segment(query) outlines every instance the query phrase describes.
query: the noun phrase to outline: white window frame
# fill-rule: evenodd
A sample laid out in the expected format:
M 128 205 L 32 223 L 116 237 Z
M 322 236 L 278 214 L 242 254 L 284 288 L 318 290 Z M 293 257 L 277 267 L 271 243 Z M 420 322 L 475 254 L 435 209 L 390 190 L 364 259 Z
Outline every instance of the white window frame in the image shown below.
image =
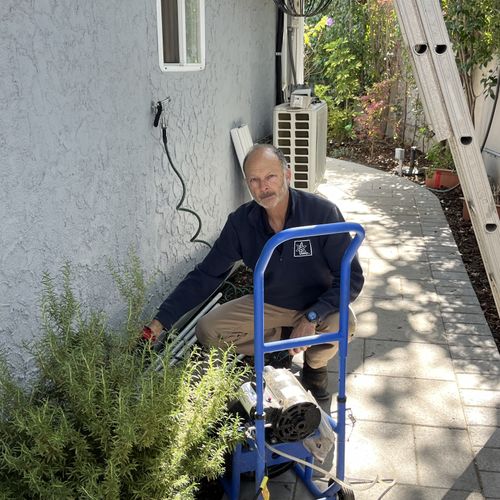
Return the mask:
M 200 63 L 187 63 L 186 42 L 185 3 L 185 0 L 177 0 L 179 48 L 179 63 L 170 63 L 164 61 L 163 39 L 163 26 L 161 0 L 157 0 L 158 47 L 159 61 L 160 68 L 162 72 L 179 71 L 199 71 L 205 69 L 205 0 L 197 0 L 199 4 L 199 43 Z

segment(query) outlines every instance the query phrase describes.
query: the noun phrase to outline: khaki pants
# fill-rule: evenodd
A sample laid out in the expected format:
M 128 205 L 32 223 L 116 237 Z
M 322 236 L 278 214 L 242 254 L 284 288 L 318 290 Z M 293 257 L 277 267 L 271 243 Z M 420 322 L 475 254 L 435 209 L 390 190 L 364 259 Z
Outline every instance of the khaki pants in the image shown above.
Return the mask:
M 230 344 L 234 345 L 238 354 L 253 355 L 254 347 L 254 308 L 253 295 L 247 295 L 234 300 L 213 309 L 198 321 L 196 329 L 196 336 L 203 345 L 223 348 Z M 264 334 L 266 342 L 280 340 L 281 332 L 281 327 L 294 327 L 303 316 L 303 312 L 284 308 L 264 303 Z M 338 341 L 331 344 L 323 344 L 312 346 L 305 352 L 307 362 L 311 368 L 323 367 L 336 353 L 338 349 Z M 325 332 L 336 332 L 339 328 L 339 313 L 333 313 L 318 324 L 316 331 L 320 333 Z M 349 341 L 351 339 L 356 327 L 356 317 L 349 307 Z

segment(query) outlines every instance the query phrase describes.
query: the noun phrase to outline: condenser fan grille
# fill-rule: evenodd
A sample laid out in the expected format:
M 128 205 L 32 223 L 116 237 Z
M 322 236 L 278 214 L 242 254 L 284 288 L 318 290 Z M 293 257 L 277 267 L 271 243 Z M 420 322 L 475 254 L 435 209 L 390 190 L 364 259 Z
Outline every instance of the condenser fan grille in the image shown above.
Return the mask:
M 274 3 L 283 11 L 288 15 L 296 17 L 309 17 L 317 15 L 322 12 L 331 4 L 332 0 L 274 0 Z

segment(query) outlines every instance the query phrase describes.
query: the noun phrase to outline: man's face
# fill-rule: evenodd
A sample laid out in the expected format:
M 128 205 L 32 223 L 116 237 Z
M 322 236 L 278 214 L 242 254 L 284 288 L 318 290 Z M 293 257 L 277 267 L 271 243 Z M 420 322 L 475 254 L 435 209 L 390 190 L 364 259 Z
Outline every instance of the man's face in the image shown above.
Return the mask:
M 261 149 L 254 152 L 245 165 L 245 175 L 248 187 L 255 201 L 265 209 L 272 209 L 288 197 L 288 187 L 291 174 L 289 169 L 284 170 L 279 160 L 271 150 Z

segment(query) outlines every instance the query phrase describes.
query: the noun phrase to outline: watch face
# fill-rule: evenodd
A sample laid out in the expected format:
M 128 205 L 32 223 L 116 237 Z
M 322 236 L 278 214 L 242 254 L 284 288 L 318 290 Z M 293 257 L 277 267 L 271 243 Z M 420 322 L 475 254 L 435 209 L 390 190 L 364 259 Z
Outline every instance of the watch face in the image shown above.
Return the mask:
M 309 311 L 306 316 L 307 318 L 310 322 L 314 322 L 318 320 L 318 316 L 316 312 L 314 311 Z

